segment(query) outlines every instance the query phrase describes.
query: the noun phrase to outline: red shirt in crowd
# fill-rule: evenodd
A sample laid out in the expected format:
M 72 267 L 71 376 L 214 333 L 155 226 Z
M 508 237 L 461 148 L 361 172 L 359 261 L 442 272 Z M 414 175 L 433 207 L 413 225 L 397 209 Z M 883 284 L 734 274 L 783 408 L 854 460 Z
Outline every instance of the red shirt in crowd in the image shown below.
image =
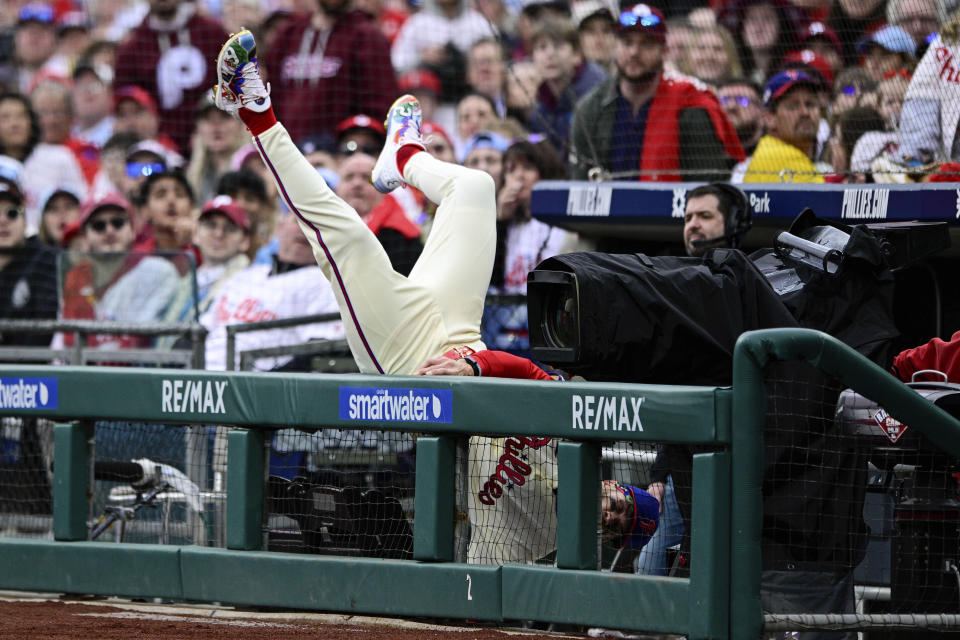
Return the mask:
M 148 15 L 140 25 L 133 30 L 117 50 L 114 86 L 137 85 L 145 89 L 155 98 L 160 109 L 161 130 L 172 138 L 181 150 L 190 148 L 190 138 L 194 130 L 198 104 L 216 82 L 216 61 L 220 50 L 228 35 L 219 23 L 199 14 L 191 3 L 182 3 L 171 25 L 160 25 L 152 15 Z
M 263 60 L 271 87 L 271 101 L 278 120 L 282 122 L 294 141 L 299 141 L 307 136 L 325 133 L 335 136 L 337 124 L 350 116 L 362 113 L 377 117 L 385 114 L 399 93 L 391 61 L 389 43 L 377 25 L 364 13 L 355 11 L 340 17 L 328 33 L 319 32 L 312 27 L 310 15 L 301 15 L 292 19 L 279 29 L 270 52 Z

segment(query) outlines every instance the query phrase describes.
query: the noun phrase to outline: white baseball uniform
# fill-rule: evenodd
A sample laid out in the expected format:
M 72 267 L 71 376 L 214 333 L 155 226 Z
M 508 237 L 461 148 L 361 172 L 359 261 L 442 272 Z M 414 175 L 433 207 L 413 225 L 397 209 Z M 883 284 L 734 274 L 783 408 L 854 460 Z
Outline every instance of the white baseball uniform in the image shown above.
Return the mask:
M 283 126 L 278 122 L 253 140 L 275 180 L 282 198 L 299 220 L 301 228 L 313 247 L 315 258 L 331 284 L 341 312 L 348 343 L 362 373 L 412 374 L 427 358 L 441 355 L 453 348 L 464 346 L 477 350 L 484 349 L 479 330 L 482 309 L 493 266 L 496 240 L 496 210 L 494 182 L 487 173 L 440 161 L 425 152 L 416 153 L 406 164 L 403 179 L 438 204 L 434 225 L 420 257 L 407 278 L 393 271 L 385 251 L 352 207 L 335 195 L 298 149 Z
M 509 562 L 533 562 L 547 555 L 556 548 L 557 525 L 556 502 L 557 476 L 556 439 L 520 436 L 505 438 L 493 438 L 476 436 L 471 438 L 469 447 L 470 491 L 468 506 L 471 525 L 471 536 L 467 554 L 469 563 L 484 564 L 501 564 Z

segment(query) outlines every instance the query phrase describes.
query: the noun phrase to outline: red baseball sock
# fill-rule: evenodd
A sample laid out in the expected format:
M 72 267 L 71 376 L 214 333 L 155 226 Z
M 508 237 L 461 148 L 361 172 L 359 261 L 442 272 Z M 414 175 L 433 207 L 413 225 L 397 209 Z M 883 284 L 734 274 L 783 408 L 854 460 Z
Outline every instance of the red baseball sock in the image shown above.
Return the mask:
M 254 136 L 258 136 L 278 122 L 271 106 L 262 112 L 258 112 L 244 108 L 239 109 L 239 116 L 250 132 Z
M 396 154 L 396 163 L 401 176 L 403 176 L 405 167 L 407 163 L 416 153 L 424 151 L 424 149 L 414 144 L 407 144 L 399 148 Z

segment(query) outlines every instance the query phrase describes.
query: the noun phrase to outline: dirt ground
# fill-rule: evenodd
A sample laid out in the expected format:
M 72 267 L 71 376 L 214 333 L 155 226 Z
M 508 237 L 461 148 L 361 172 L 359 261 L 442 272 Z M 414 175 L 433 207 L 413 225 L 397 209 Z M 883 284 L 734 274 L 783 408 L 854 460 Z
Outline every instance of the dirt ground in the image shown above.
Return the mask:
M 454 638 L 461 640 L 544 640 L 554 638 L 587 638 L 586 634 L 563 634 L 500 629 L 486 626 L 445 626 L 400 620 L 331 614 L 289 613 L 259 613 L 202 605 L 173 606 L 131 603 L 123 601 L 77 601 L 29 596 L 22 599 L 8 596 L 0 599 L 0 640 L 81 640 L 85 639 L 112 640 L 162 639 L 167 640 L 284 640 L 299 639 L 334 640 L 350 639 L 377 640 L 442 640 Z

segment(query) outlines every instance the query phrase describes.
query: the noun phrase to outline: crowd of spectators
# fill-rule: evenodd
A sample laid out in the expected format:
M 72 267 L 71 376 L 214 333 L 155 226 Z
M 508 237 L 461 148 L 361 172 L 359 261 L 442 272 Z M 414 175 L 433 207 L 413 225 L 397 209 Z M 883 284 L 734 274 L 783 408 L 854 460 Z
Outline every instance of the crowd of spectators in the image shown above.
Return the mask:
M 584 246 L 582 238 L 533 220 L 530 209 L 531 188 L 545 179 L 848 182 L 950 179 L 959 160 L 960 14 L 951 0 L 683 0 L 652 4 L 607 0 L 194 0 L 58 0 L 48 3 L 7 0 L 0 21 L 0 245 L 0 316 L 7 318 L 74 317 L 113 320 L 200 320 L 217 336 L 225 324 L 337 309 L 325 281 L 316 277 L 316 295 L 302 307 L 270 279 L 306 268 L 298 278 L 312 278 L 312 259 L 300 250 L 271 176 L 241 123 L 212 105 L 216 56 L 229 31 L 253 29 L 278 116 L 311 163 L 371 227 L 401 274 L 409 271 L 430 231 L 435 204 L 411 187 L 383 196 L 370 187 L 369 174 L 386 135 L 380 120 L 399 93 L 415 93 L 424 108 L 424 135 L 431 154 L 489 172 L 498 187 L 498 251 L 491 292 L 523 295 L 527 271 L 552 254 Z M 73 255 L 98 248 L 137 256 L 86 261 Z M 340 337 L 336 324 L 288 337 Z M 231 279 L 270 294 L 237 297 Z M 228 366 L 222 355 L 208 349 L 210 366 Z M 160 269 L 151 254 L 166 254 L 170 269 Z M 7 334 L 0 344 L 18 344 L 28 337 Z M 150 302 L 116 303 L 121 293 Z

